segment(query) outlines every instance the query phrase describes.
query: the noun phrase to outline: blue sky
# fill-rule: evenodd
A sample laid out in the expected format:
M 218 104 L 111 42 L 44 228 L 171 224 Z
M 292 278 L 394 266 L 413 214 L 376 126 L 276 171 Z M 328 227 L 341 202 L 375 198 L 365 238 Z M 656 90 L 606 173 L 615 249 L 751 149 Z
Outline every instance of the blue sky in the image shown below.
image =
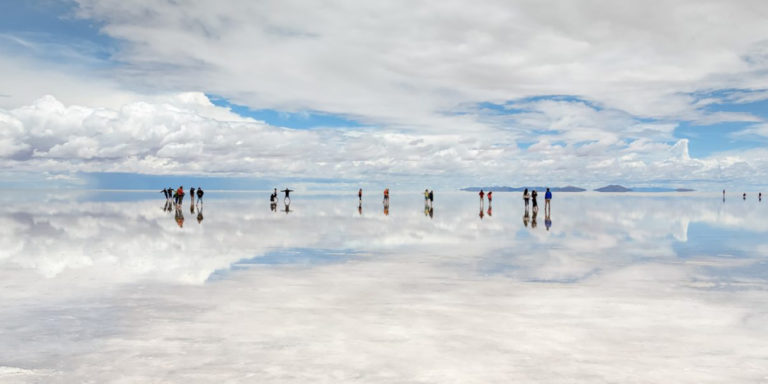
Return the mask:
M 768 129 L 768 29 L 754 10 L 767 7 L 761 2 L 745 1 L 697 9 L 707 17 L 669 24 L 687 9 L 686 1 L 650 10 L 641 1 L 609 6 L 611 16 L 596 27 L 593 5 L 586 2 L 568 12 L 557 3 L 547 6 L 483 0 L 469 12 L 458 5 L 391 3 L 351 7 L 340 2 L 331 15 L 319 4 L 227 0 L 224 5 L 167 3 L 150 6 L 141 1 L 37 1 L 8 3 L 0 17 L 0 104 L 7 135 L 0 138 L 0 170 L 7 176 L 2 185 L 18 185 L 13 180 L 59 180 L 84 185 L 78 174 L 119 175 L 125 186 L 138 184 L 130 175 L 238 178 L 266 180 L 380 180 L 411 184 L 426 179 L 457 187 L 473 184 L 519 185 L 533 183 L 600 185 L 610 182 L 669 185 L 675 183 L 764 185 Z M 423 17 L 437 9 L 445 16 L 439 20 Z M 642 21 L 633 16 L 639 11 L 649 15 Z M 193 154 L 202 161 L 187 160 Z

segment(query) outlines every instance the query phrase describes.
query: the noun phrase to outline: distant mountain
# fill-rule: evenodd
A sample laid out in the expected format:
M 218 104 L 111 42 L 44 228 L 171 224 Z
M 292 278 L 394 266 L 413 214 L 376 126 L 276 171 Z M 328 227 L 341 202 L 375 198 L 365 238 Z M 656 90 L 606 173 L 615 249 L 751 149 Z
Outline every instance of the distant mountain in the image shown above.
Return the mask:
M 488 186 L 484 187 L 470 187 L 462 188 L 461 191 L 469 191 L 476 192 L 482 190 L 486 191 L 503 192 L 522 192 L 527 188 L 530 190 L 545 191 L 546 187 L 537 186 L 529 187 L 520 187 L 498 186 Z M 585 189 L 573 186 L 568 186 L 564 187 L 550 187 L 551 192 L 582 192 L 587 190 Z
M 695 191 L 694 189 L 682 188 L 678 188 L 674 190 L 676 191 L 674 192 L 691 192 Z
M 629 192 L 633 190 L 619 185 L 608 185 L 603 187 L 595 189 L 595 191 L 602 192 Z
M 694 191 L 693 189 L 683 188 L 679 188 L 675 189 L 675 188 L 653 187 L 641 187 L 639 188 L 632 188 L 633 193 L 634 192 L 690 192 Z

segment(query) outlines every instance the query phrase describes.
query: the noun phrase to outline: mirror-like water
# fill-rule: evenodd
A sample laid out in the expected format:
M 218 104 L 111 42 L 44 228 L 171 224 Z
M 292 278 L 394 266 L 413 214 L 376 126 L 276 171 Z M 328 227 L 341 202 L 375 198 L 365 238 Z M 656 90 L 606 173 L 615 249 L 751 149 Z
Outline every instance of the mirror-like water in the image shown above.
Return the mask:
M 538 215 L 526 214 L 518 193 L 496 193 L 492 208 L 471 193 L 438 193 L 430 210 L 419 193 L 393 193 L 388 210 L 378 195 L 367 194 L 359 207 L 356 194 L 295 195 L 287 213 L 282 199 L 272 211 L 266 193 L 208 193 L 202 206 L 187 202 L 177 211 L 155 193 L 126 192 L 6 193 L 0 200 L 0 300 L 0 377 L 22 382 L 109 382 L 121 377 L 129 382 L 173 381 L 194 382 L 391 382 L 479 383 L 521 381 L 548 382 L 759 382 L 768 380 L 768 203 L 702 194 L 556 194 L 550 215 L 545 215 L 542 195 Z

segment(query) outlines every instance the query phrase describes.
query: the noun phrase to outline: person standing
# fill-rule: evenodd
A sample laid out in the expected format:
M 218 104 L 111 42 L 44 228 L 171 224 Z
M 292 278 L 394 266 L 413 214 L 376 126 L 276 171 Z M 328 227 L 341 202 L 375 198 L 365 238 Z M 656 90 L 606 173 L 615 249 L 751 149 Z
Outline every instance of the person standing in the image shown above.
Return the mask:
M 430 190 L 428 194 L 429 205 L 430 207 L 430 211 L 433 206 L 434 194 L 433 190 Z
M 538 211 L 537 198 L 537 192 L 534 190 L 532 190 L 531 194 L 532 206 L 532 210 L 534 214 L 533 219 L 534 222 L 535 220 L 535 215 Z
M 545 197 L 545 216 L 549 216 L 551 212 L 551 207 L 550 202 L 552 198 L 552 194 L 549 188 L 546 188 Z
M 195 189 L 193 186 L 190 190 L 190 192 L 191 204 L 194 205 L 195 195 Z
M 169 199 L 168 191 L 167 189 L 164 189 L 160 192 L 164 193 L 164 195 L 167 201 L 168 197 Z
M 389 188 L 385 188 L 384 193 L 384 204 L 388 206 L 389 204 Z
M 529 208 L 529 201 L 530 197 L 529 192 L 527 188 L 526 187 L 523 194 L 523 198 L 525 206 L 525 207 L 526 212 Z
M 184 195 L 183 186 L 180 186 L 176 192 L 177 192 L 177 204 L 181 205 L 183 203 L 183 199 Z
M 479 193 L 479 195 L 481 203 L 485 201 L 484 200 L 485 194 L 483 190 L 481 189 Z
M 492 191 L 490 191 L 487 193 L 487 197 L 489 202 L 489 207 L 492 202 Z M 490 217 L 490 214 L 489 215 Z
M 204 190 L 203 192 L 202 188 L 198 187 L 197 190 L 198 203 L 202 203 L 202 199 L 204 194 Z
M 358 192 L 359 203 L 361 203 L 362 199 L 362 188 L 360 188 Z

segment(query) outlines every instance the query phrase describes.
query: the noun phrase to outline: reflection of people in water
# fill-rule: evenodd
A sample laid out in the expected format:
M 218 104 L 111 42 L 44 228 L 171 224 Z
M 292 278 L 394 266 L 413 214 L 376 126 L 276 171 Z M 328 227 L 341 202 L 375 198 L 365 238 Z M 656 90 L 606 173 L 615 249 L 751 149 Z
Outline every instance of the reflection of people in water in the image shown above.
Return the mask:
M 181 208 L 177 205 L 176 209 L 175 210 L 175 220 L 179 227 L 181 228 L 183 227 L 184 217 Z
M 479 215 L 479 216 L 481 220 L 483 219 L 484 215 L 484 209 L 482 205 L 482 203 L 480 208 Z
M 199 206 L 198 209 L 197 220 L 200 225 L 203 219 L 203 211 L 202 206 Z
M 362 215 L 362 206 L 361 201 L 358 206 L 358 211 L 359 215 Z
M 434 195 L 434 191 L 432 190 L 430 190 L 428 194 L 429 204 L 431 209 L 433 207 Z
M 383 207 L 383 211 L 386 216 L 390 215 L 389 214 L 389 204 L 388 200 L 384 203 Z
M 529 219 L 529 212 L 527 208 L 524 212 L 523 219 L 524 226 L 527 228 L 528 227 Z
M 538 195 L 536 191 L 534 189 L 531 193 L 532 206 L 532 210 L 534 219 L 535 222 L 535 215 L 538 213 L 537 196 Z
M 746 200 L 746 193 L 743 193 L 743 200 Z
M 190 213 L 193 214 L 194 214 L 195 205 L 193 204 L 191 204 L 190 207 Z M 192 196 L 195 196 L 191 194 L 189 194 Z
M 434 218 L 433 217 L 434 212 L 433 207 L 430 206 L 429 211 L 428 211 L 430 219 Z
M 537 226 L 537 220 L 536 222 L 537 216 L 537 210 L 535 205 L 534 204 L 534 209 L 531 218 L 531 228 L 536 228 Z M 535 198 L 533 201 L 535 202 Z
M 489 207 L 487 211 L 487 214 L 490 218 L 492 215 L 492 207 L 489 202 Z
M 163 211 L 166 212 L 171 212 L 172 210 L 173 205 L 170 199 L 168 201 L 167 199 L 163 208 Z
M 270 203 L 270 208 L 272 212 L 276 212 L 277 203 L 273 201 L 273 202 Z
M 548 213 L 547 215 L 546 212 L 547 211 L 545 208 L 545 227 L 548 232 L 552 224 L 551 217 Z
M 424 215 L 427 216 L 429 215 L 429 204 L 427 200 L 425 200 L 424 209 Z
M 284 204 L 285 210 L 283 211 L 287 214 L 291 212 L 290 207 L 290 199 L 288 199 L 288 202 Z

